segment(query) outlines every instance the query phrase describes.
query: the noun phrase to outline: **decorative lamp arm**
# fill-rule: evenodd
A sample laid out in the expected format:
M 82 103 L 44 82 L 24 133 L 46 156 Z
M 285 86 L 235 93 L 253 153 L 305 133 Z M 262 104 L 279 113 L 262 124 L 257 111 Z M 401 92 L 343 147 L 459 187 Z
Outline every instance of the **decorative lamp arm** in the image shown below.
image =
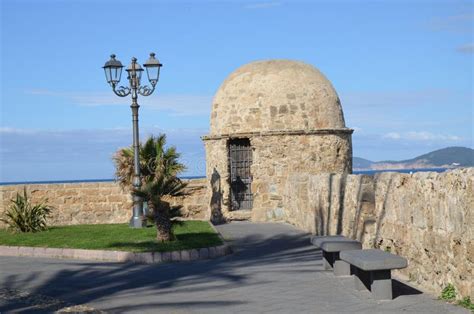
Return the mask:
M 131 92 L 131 89 L 128 87 L 121 86 L 117 88 L 115 84 L 113 84 L 112 87 L 113 91 L 116 95 L 120 97 L 124 97 L 128 96 Z
M 152 86 L 151 87 L 147 85 L 144 86 L 140 86 L 138 90 L 138 93 L 143 96 L 148 96 L 152 94 L 154 92 L 156 84 L 152 84 Z

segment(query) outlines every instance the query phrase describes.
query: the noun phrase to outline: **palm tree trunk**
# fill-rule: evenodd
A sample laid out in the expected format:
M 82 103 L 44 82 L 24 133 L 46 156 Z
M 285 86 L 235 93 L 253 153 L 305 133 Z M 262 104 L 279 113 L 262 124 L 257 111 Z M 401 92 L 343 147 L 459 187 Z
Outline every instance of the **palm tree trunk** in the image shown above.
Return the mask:
M 161 201 L 157 207 L 155 203 L 154 217 L 157 230 L 157 241 L 161 242 L 170 241 L 173 239 L 172 233 L 172 223 L 169 216 L 170 206 L 169 202 Z
M 157 241 L 161 242 L 165 242 L 173 240 L 172 239 L 172 225 L 170 219 L 165 215 L 161 214 L 157 214 L 156 216 L 155 214 L 155 222 L 157 229 Z

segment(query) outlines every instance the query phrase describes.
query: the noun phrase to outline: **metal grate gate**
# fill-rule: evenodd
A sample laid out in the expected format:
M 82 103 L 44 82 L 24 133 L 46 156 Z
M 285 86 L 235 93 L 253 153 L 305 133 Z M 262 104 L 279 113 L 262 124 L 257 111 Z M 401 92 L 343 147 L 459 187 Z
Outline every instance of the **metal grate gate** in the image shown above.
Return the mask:
M 251 191 L 252 176 L 250 170 L 252 162 L 252 151 L 249 139 L 234 139 L 229 142 L 229 158 L 231 186 L 231 206 L 232 210 L 247 209 L 252 209 L 253 197 Z

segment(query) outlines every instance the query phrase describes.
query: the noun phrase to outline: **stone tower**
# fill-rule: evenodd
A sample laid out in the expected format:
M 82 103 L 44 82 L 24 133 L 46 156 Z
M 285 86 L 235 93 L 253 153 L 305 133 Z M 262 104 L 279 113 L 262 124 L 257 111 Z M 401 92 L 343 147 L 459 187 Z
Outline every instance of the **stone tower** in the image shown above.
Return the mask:
M 351 139 L 352 129 L 346 128 L 339 98 L 332 85 L 321 72 L 312 66 L 301 62 L 286 60 L 270 60 L 250 63 L 237 69 L 222 83 L 213 100 L 209 135 L 203 137 L 206 150 L 206 174 L 209 184 L 209 216 L 214 221 L 238 219 L 250 219 L 254 221 L 264 221 L 281 220 L 287 209 L 283 208 L 284 191 L 288 175 L 300 172 L 315 174 L 320 173 L 350 173 L 352 169 L 352 148 Z

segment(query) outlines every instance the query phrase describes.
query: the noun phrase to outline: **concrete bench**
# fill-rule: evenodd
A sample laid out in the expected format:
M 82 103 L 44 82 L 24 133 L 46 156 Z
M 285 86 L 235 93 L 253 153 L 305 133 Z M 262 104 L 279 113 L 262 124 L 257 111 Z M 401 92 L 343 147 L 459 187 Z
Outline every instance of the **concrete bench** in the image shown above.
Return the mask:
M 331 236 L 312 236 L 311 239 L 311 243 L 315 246 L 320 249 L 321 247 L 322 242 L 329 240 L 340 238 L 345 239 L 349 239 L 341 235 L 333 235 Z
M 362 290 L 369 289 L 376 300 L 392 300 L 393 298 L 392 290 L 391 271 L 393 269 L 399 269 L 407 267 L 407 260 L 400 256 L 376 249 L 369 249 L 367 250 L 354 250 L 344 251 L 340 253 L 340 259 L 350 264 L 351 272 L 354 276 L 355 288 L 358 290 Z
M 340 260 L 340 252 L 346 250 L 358 250 L 362 248 L 361 242 L 355 240 L 349 239 L 343 236 L 320 236 L 318 237 L 314 237 L 310 240 L 314 245 L 322 250 L 323 256 L 323 265 L 325 270 L 329 270 L 333 269 L 335 276 L 351 276 L 350 265 L 344 261 Z

